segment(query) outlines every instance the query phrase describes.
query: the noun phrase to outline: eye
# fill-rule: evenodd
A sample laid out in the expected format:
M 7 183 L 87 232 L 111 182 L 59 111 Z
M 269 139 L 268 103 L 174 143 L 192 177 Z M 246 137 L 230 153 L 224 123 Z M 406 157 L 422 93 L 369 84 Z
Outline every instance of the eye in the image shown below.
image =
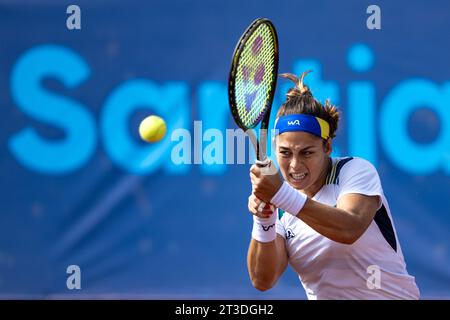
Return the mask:
M 307 157 L 312 155 L 313 154 L 315 153 L 311 151 L 306 151 L 302 153 L 304 154 L 303 155 Z
M 280 150 L 279 153 L 284 157 L 289 157 L 291 154 L 291 152 L 287 150 Z

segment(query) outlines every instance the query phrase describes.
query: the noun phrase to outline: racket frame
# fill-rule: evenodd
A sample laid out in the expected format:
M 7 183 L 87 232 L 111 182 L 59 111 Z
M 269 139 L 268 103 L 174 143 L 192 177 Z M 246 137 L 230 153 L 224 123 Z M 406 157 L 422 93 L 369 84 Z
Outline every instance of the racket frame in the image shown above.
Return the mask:
M 247 133 L 255 149 L 257 158 L 257 164 L 264 166 L 269 163 L 266 152 L 267 148 L 267 134 L 271 109 L 276 89 L 278 72 L 279 58 L 279 48 L 277 32 L 272 22 L 266 18 L 258 18 L 250 25 L 242 35 L 237 44 L 234 51 L 228 81 L 228 94 L 230 109 L 234 120 L 238 126 Z M 235 96 L 235 80 L 242 51 L 244 50 L 245 45 L 255 30 L 263 23 L 267 25 L 270 29 L 274 39 L 274 69 L 272 75 L 272 89 L 264 109 L 262 119 L 250 127 L 243 124 L 239 116 Z M 260 139 L 258 139 L 252 129 L 257 126 L 259 122 L 261 123 L 260 130 Z

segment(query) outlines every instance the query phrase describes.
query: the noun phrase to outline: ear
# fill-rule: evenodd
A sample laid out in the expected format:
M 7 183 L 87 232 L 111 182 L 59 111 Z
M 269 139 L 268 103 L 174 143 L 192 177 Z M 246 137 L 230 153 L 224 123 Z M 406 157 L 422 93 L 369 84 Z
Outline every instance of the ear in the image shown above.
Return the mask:
M 332 151 L 332 149 L 331 138 L 328 138 L 324 143 L 324 150 L 327 156 L 331 156 L 330 155 Z

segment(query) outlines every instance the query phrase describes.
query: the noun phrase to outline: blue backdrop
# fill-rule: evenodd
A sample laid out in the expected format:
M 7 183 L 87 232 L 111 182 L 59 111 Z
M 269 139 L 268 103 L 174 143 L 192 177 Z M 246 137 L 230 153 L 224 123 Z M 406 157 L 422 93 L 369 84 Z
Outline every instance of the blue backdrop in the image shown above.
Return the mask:
M 294 273 L 289 270 L 272 290 L 260 293 L 251 286 L 246 270 L 246 253 L 251 231 L 251 217 L 246 208 L 250 187 L 247 164 L 219 164 L 226 156 L 217 149 L 207 157 L 212 146 L 224 145 L 225 141 L 207 136 L 208 129 L 215 128 L 221 132 L 235 127 L 229 115 L 226 91 L 226 79 L 235 43 L 247 25 L 257 17 L 269 17 L 277 27 L 280 44 L 280 72 L 300 72 L 310 68 L 315 71 L 307 77 L 307 82 L 320 99 L 329 98 L 340 107 L 343 117 L 335 143 L 335 155 L 362 156 L 378 167 L 410 273 L 415 276 L 423 298 L 450 298 L 450 183 L 450 46 L 447 35 L 450 26 L 448 1 L 376 1 L 381 10 L 381 30 L 369 30 L 366 25 L 368 7 L 373 1 L 205 1 L 76 1 L 81 10 L 81 30 L 69 30 L 66 25 L 68 1 L 41 1 L 0 1 L 0 101 L 1 111 L 0 292 L 0 297 L 32 297 L 259 298 L 305 298 L 304 291 Z M 157 114 L 167 119 L 168 133 L 162 142 L 150 146 L 139 141 L 136 131 L 140 121 L 147 114 Z M 68 265 L 78 265 L 81 270 L 81 290 L 69 290 L 66 285 Z M 201 163 L 176 165 L 171 154 L 180 144 L 192 151 L 187 157 Z M 274 109 L 278 107 L 288 84 L 280 81 Z M 171 135 L 186 128 L 191 136 Z M 219 162 L 210 164 L 211 157 Z

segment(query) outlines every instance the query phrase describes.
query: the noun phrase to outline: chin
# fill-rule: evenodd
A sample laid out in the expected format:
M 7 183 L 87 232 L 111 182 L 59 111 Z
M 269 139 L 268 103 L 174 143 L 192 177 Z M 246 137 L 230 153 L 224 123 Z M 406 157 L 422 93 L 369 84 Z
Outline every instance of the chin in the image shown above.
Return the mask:
M 293 181 L 291 179 L 287 181 L 292 187 L 298 190 L 303 190 L 307 188 L 308 186 L 308 181 L 303 181 L 299 182 Z

